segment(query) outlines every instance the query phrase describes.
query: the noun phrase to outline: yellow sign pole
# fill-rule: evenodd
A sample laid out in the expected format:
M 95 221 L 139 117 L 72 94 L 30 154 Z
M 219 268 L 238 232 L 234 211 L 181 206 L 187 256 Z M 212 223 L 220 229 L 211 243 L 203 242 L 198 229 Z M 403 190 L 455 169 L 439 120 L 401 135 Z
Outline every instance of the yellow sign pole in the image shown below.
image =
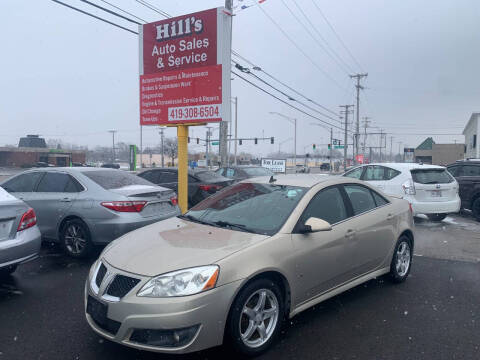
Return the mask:
M 178 151 L 178 203 L 183 215 L 188 209 L 188 147 L 187 143 L 188 139 L 188 125 L 177 125 Z

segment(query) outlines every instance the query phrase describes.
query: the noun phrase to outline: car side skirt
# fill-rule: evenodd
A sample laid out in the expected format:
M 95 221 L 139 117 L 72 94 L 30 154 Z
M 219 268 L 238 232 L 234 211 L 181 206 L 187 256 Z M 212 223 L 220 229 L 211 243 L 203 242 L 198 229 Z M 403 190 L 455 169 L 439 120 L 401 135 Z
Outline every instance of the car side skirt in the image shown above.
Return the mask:
M 389 266 L 384 268 L 380 269 L 359 277 L 349 282 L 332 289 L 309 300 L 293 309 L 289 316 L 291 318 L 303 311 L 328 299 L 346 291 L 363 283 L 370 280 L 388 273 L 390 270 Z

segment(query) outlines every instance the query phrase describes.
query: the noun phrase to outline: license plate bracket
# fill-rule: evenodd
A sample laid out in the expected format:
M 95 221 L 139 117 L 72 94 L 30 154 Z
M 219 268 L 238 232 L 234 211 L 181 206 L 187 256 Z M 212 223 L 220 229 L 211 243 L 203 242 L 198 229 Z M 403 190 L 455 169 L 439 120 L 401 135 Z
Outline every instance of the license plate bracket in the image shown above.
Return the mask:
M 440 190 L 432 190 L 431 193 L 431 197 L 442 197 L 442 191 Z

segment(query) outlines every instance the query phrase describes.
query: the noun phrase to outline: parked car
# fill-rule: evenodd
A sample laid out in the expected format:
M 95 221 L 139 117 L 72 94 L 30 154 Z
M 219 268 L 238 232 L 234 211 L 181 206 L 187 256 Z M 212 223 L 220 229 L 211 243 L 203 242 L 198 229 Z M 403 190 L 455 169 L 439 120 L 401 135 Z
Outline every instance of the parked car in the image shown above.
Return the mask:
M 266 168 L 260 166 L 250 165 L 238 165 L 236 166 L 223 167 L 216 170 L 216 173 L 225 177 L 232 179 L 236 182 L 255 177 L 264 176 L 271 176 L 275 174 L 274 172 Z
M 476 159 L 474 160 L 470 160 L 458 161 L 455 163 L 447 166 L 448 171 L 455 177 L 459 185 L 459 191 L 461 202 L 461 207 L 472 211 L 474 217 L 480 222 L 480 159 Z
M 4 276 L 14 272 L 19 264 L 29 261 L 37 257 L 41 244 L 41 237 L 40 232 L 36 224 L 36 216 L 34 210 L 20 200 L 11 195 L 0 187 L 0 276 Z
M 96 168 L 75 168 L 49 168 L 30 170 L 19 174 L 0 184 L 9 192 L 24 201 L 36 211 L 39 228 L 43 238 L 60 243 L 67 254 L 76 257 L 86 257 L 94 244 L 105 244 L 130 231 L 163 219 L 180 214 L 176 195 L 172 190 L 157 186 L 143 179 L 120 170 Z
M 321 175 L 281 175 L 274 177 L 256 178 L 235 184 L 201 202 L 184 215 L 153 224 L 125 235 L 106 248 L 92 267 L 86 283 L 85 306 L 87 321 L 94 331 L 110 340 L 139 349 L 171 353 L 186 353 L 220 345 L 223 341 L 245 355 L 258 355 L 269 347 L 280 332 L 283 320 L 290 318 L 314 305 L 373 278 L 386 274 L 395 282 L 403 282 L 409 275 L 414 245 L 412 212 L 408 202 L 398 198 L 389 198 L 366 183 L 354 179 Z
M 413 208 L 414 215 L 423 214 L 427 215 L 430 220 L 439 222 L 446 218 L 449 213 L 455 213 L 459 211 L 460 207 L 460 199 L 458 194 L 459 188 L 457 181 L 449 174 L 445 167 L 432 165 L 426 165 L 411 163 L 381 163 L 358 166 L 346 172 L 343 176 L 367 181 L 387 194 L 400 196 L 410 202 Z
M 231 179 L 222 176 L 212 171 L 204 169 L 200 169 L 198 170 L 189 170 L 188 177 L 188 206 L 191 207 L 221 189 L 233 183 Z M 178 193 L 178 169 L 174 168 L 152 168 L 138 173 L 139 176 L 153 183 L 173 190 Z
M 120 169 L 120 165 L 116 163 L 105 163 L 100 166 L 103 168 Z
M 330 171 L 330 163 L 326 162 L 322 163 L 320 166 L 320 170 L 325 171 Z
M 305 165 L 300 164 L 296 164 L 295 171 L 297 173 L 309 173 L 310 171 L 309 167 Z

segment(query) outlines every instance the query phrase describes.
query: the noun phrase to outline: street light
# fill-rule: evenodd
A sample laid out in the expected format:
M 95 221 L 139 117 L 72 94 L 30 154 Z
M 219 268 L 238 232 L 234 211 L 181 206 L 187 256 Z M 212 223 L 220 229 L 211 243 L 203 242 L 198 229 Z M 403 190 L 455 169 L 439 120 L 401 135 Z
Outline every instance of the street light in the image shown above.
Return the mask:
M 282 114 L 277 112 L 269 112 L 270 114 L 277 115 L 284 118 L 293 124 L 294 124 L 294 166 L 296 166 L 297 160 L 297 134 L 296 136 L 297 130 L 297 119 L 288 117 L 288 116 Z
M 310 123 L 310 125 L 319 126 L 325 129 L 330 130 L 330 147 L 329 151 L 330 163 L 330 173 L 332 173 L 333 159 L 332 160 L 333 155 L 332 151 L 333 145 L 333 129 L 332 127 L 328 128 L 327 126 L 317 123 Z

